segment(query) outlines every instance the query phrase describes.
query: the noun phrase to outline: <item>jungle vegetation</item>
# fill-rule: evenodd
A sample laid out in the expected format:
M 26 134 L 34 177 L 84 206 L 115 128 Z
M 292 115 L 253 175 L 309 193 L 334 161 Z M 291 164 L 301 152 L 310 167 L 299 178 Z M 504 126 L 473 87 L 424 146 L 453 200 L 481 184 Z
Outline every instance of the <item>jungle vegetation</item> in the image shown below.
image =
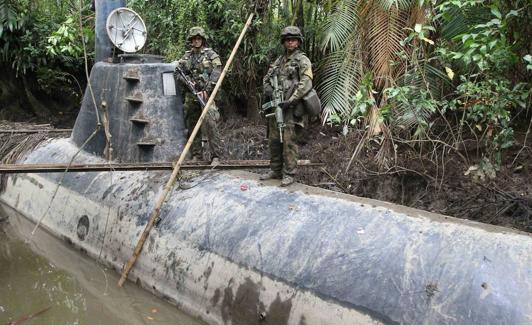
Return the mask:
M 479 153 L 474 160 L 464 154 L 458 154 L 481 177 L 492 177 L 500 163 L 501 153 L 514 144 L 516 127 L 530 131 L 531 116 L 530 105 L 530 83 L 532 72 L 531 28 L 532 6 L 528 0 L 293 0 L 252 1 L 236 0 L 163 0 L 159 1 L 129 0 L 127 5 L 142 15 L 149 29 L 148 44 L 141 52 L 164 55 L 170 61 L 179 58 L 186 49 L 186 30 L 193 25 L 205 26 L 209 35 L 209 44 L 226 59 L 249 13 L 255 11 L 257 16 L 225 83 L 221 100 L 225 118 L 234 115 L 257 119 L 261 98 L 261 82 L 269 63 L 282 51 L 278 37 L 281 27 L 291 24 L 300 26 L 305 36 L 303 48 L 314 64 L 315 83 L 323 102 L 322 124 L 340 127 L 343 134 L 361 132 L 365 135 L 352 154 L 351 160 L 357 156 L 368 141 L 378 143 L 380 149 L 375 158 L 382 167 L 392 164 L 398 145 L 405 144 L 419 151 L 458 152 L 465 144 L 465 140 L 474 139 Z M 34 115 L 55 114 L 54 105 L 64 105 L 65 93 L 78 102 L 85 83 L 85 56 L 90 66 L 94 53 L 94 14 L 89 0 L 0 0 L 0 71 L 3 75 L 0 93 L 1 110 L 7 110 L 17 89 L 23 88 L 26 104 Z

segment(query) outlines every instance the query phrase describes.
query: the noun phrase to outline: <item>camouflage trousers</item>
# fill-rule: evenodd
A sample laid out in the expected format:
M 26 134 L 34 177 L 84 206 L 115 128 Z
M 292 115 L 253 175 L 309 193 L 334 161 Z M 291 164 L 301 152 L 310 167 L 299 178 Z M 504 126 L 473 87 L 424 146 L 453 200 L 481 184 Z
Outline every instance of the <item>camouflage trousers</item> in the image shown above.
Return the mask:
M 211 158 L 217 157 L 221 158 L 223 154 L 223 150 L 221 142 L 221 139 L 217 124 L 220 117 L 218 109 L 213 103 L 203 121 L 202 125 L 191 146 L 192 155 L 202 157 L 202 135 L 206 135 L 211 153 Z M 202 112 L 202 107 L 194 95 L 187 93 L 184 106 L 185 117 L 185 121 L 188 132 L 189 138 Z
M 268 136 L 270 152 L 270 166 L 271 170 L 279 174 L 292 176 L 295 175 L 297 169 L 298 151 L 296 128 L 301 128 L 291 123 L 287 123 L 283 130 L 283 143 L 280 142 L 280 132 L 275 119 L 271 118 L 268 121 Z

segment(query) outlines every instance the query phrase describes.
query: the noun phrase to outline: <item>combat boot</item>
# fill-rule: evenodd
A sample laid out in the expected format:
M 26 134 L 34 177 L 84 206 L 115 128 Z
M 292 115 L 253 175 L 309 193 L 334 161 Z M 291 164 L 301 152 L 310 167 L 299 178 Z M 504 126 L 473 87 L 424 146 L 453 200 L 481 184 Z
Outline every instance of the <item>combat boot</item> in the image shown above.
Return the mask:
M 282 178 L 282 177 L 281 173 L 273 171 L 271 171 L 259 177 L 260 180 L 280 179 Z
M 290 185 L 294 183 L 294 179 L 293 177 L 288 175 L 284 175 L 282 178 L 281 184 L 280 185 L 281 187 L 285 187 Z

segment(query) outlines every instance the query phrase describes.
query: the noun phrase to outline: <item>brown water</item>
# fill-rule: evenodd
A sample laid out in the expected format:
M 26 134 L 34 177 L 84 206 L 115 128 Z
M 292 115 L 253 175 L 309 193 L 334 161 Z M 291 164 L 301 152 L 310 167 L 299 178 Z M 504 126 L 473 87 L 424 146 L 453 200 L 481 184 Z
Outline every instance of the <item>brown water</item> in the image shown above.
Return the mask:
M 199 325 L 203 323 L 184 314 L 168 303 L 152 295 L 131 283 L 126 283 L 122 289 L 117 287 L 119 276 L 114 270 L 106 269 L 94 260 L 80 254 L 44 231 L 39 231 L 30 239 L 31 224 L 8 208 L 0 207 L 0 220 L 4 219 L 9 213 L 9 220 L 0 222 L 0 325 L 29 316 L 43 310 L 48 309 L 37 316 L 19 324 L 70 324 L 74 325 L 91 324 L 159 324 Z

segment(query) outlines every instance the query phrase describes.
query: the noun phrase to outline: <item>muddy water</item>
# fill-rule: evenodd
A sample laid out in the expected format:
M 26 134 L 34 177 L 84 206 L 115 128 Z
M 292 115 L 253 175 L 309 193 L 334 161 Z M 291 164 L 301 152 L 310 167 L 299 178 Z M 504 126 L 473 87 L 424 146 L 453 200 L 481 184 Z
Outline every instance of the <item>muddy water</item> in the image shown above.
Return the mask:
M 32 224 L 8 208 L 0 206 L 0 325 L 15 321 L 43 311 L 32 319 L 19 323 L 28 325 L 35 324 L 162 324 L 197 325 L 204 324 L 180 312 L 173 306 L 130 283 L 121 288 L 117 288 L 118 276 L 115 271 L 106 269 L 95 261 L 74 250 L 44 231 L 38 231 L 29 241 Z M 7 213 L 9 217 L 6 222 Z

